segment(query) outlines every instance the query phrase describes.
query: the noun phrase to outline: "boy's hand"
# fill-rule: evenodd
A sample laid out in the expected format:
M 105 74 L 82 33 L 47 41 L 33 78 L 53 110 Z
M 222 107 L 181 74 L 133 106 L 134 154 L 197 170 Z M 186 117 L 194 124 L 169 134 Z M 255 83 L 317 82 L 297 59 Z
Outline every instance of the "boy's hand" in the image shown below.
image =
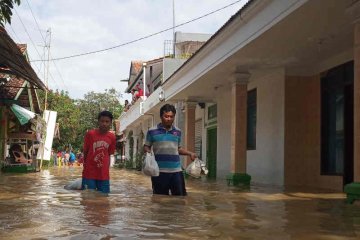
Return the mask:
M 190 153 L 190 155 L 189 155 L 192 161 L 194 161 L 197 157 L 196 153 Z

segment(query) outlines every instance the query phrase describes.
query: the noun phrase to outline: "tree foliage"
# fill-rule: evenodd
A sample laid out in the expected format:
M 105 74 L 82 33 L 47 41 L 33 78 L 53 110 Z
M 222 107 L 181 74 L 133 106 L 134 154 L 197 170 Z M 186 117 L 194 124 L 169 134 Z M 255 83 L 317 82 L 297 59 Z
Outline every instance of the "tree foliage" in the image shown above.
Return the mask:
M 86 129 L 90 129 L 97 126 L 97 116 L 100 111 L 104 110 L 108 110 L 112 112 L 114 116 L 114 119 L 117 119 L 120 115 L 122 111 L 122 107 L 119 102 L 118 98 L 119 94 L 114 88 L 105 91 L 105 93 L 100 93 L 90 92 L 84 95 L 84 99 L 78 101 L 78 105 L 81 109 L 81 113 L 82 112 L 80 121 L 82 122 L 82 126 Z
M 4 27 L 5 23 L 11 23 L 12 11 L 14 4 L 20 5 L 20 0 L 1 0 L 0 3 L 0 26 Z
M 60 139 L 54 139 L 53 148 L 64 150 L 70 145 L 77 150 L 81 149 L 83 142 L 83 138 L 86 132 L 89 130 L 97 127 L 97 117 L 99 112 L 103 110 L 108 110 L 112 112 L 114 116 L 114 119 L 118 119 L 122 112 L 123 108 L 118 99 L 119 93 L 113 88 L 108 90 L 103 93 L 90 92 L 84 95 L 84 99 L 76 100 L 70 98 L 67 92 L 62 91 L 60 92 L 48 92 L 48 100 L 47 109 L 57 112 L 57 121 L 59 124 Z M 44 100 L 44 95 L 40 97 Z

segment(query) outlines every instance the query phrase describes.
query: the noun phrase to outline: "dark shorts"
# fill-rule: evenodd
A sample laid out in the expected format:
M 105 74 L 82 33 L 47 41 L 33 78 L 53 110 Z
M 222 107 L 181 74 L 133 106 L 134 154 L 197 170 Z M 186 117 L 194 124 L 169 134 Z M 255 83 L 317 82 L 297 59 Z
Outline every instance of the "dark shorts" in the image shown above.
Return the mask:
M 166 173 L 160 172 L 159 176 L 157 177 L 151 177 L 152 182 L 153 194 L 169 195 L 169 190 L 171 193 L 171 195 L 184 196 L 188 195 L 187 194 L 185 186 L 184 176 L 182 172 Z
M 92 179 L 82 178 L 82 190 L 89 189 L 91 189 L 99 191 L 103 193 L 109 193 L 110 191 L 110 181 L 108 180 L 98 180 Z

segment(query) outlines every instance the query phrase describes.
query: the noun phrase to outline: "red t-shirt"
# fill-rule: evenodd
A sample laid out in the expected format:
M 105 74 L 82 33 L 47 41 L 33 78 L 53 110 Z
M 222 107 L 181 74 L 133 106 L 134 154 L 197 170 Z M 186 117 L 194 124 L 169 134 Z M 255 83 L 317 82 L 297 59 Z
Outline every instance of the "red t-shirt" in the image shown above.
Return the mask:
M 138 89 L 138 94 L 137 92 L 136 97 L 140 98 L 141 97 L 143 96 L 143 90 L 142 89 Z
M 116 138 L 114 134 L 110 132 L 104 133 L 105 134 L 100 133 L 98 129 L 94 129 L 87 132 L 84 139 L 84 153 L 86 157 L 84 160 L 83 177 L 88 179 L 103 180 L 109 180 L 110 155 L 114 154 L 116 142 Z

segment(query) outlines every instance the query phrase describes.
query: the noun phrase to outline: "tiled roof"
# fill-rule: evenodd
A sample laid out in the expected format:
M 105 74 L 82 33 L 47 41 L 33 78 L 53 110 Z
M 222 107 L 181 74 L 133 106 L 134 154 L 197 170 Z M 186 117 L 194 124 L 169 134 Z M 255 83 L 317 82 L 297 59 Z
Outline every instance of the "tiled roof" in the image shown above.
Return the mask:
M 4 84 L 2 85 L 0 85 L 0 99 L 9 99 L 14 100 L 17 94 L 21 89 L 25 81 L 25 80 L 14 77 L 11 78 L 11 79 Z M 0 73 L 0 78 L 4 78 L 5 76 L 5 74 Z
M 143 61 L 132 61 L 131 64 L 131 70 L 130 74 L 132 75 L 136 75 L 141 71 L 142 67 Z
M 24 54 L 26 52 L 27 48 L 27 44 L 17 44 L 18 48 L 19 48 L 20 52 Z

